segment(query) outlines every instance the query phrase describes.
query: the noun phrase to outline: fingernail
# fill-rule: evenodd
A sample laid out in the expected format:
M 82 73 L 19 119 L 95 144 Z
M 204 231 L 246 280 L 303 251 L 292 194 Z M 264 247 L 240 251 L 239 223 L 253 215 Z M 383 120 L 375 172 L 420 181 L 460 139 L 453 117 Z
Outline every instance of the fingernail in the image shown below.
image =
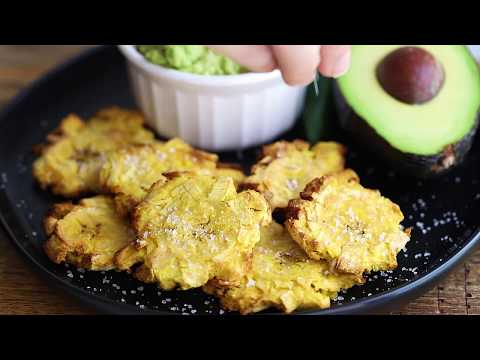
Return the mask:
M 339 59 L 336 63 L 334 67 L 332 77 L 337 78 L 343 75 L 348 71 L 350 64 L 350 52 L 348 51 L 341 55 Z

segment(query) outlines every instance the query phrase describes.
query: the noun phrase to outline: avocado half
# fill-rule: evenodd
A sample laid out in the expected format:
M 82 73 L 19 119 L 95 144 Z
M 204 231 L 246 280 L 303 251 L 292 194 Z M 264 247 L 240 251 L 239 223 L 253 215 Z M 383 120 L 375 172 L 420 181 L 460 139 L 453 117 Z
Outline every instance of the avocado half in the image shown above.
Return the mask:
M 480 100 L 480 73 L 478 65 L 467 48 L 461 45 L 353 45 L 352 50 L 352 64 L 348 72 L 337 80 L 334 91 L 341 127 L 351 134 L 353 138 L 389 162 L 394 169 L 407 174 L 422 178 L 426 178 L 441 174 L 461 163 L 470 149 L 477 129 Z

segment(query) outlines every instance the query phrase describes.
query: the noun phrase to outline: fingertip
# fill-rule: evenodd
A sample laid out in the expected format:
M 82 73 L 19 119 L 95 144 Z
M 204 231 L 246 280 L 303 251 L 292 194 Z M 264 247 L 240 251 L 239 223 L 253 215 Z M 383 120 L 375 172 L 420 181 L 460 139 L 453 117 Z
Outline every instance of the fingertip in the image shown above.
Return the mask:
M 350 51 L 346 51 L 340 58 L 334 67 L 334 70 L 332 75 L 335 79 L 345 74 L 349 69 L 351 61 L 351 53 Z
M 318 68 L 319 72 L 326 77 L 337 78 L 345 74 L 348 70 L 350 66 L 351 58 L 351 51 L 350 46 L 340 45 L 342 46 L 326 46 L 322 47 L 322 60 Z
M 304 86 L 308 85 L 314 81 L 316 75 L 316 71 L 312 72 L 313 73 L 309 75 L 304 73 L 293 72 L 286 70 L 288 71 L 282 71 L 282 77 L 285 83 L 290 86 Z
M 320 45 L 274 45 L 273 47 L 275 58 L 285 83 L 290 86 L 302 86 L 307 85 L 314 80 L 320 59 Z

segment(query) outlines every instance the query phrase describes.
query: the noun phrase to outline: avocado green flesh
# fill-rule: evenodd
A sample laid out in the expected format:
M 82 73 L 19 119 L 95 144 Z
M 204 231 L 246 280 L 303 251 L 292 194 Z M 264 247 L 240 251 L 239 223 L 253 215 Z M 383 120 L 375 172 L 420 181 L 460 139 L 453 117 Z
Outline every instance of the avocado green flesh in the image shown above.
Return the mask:
M 205 46 L 199 45 L 136 45 L 137 50 L 151 63 L 176 70 L 201 75 L 235 75 L 247 72 L 247 70 L 229 58 L 218 54 L 214 52 Z
M 466 47 L 461 45 L 415 45 L 427 49 L 443 66 L 445 73 L 444 83 L 438 94 L 430 101 L 420 105 L 410 105 L 397 100 L 384 91 L 376 77 L 376 66 L 387 54 L 402 46 L 398 45 L 357 45 L 352 48 L 352 66 L 346 74 L 338 79 L 338 85 L 342 94 L 349 105 L 358 116 L 365 121 L 383 138 L 393 147 L 402 152 L 428 156 L 440 153 L 446 146 L 460 141 L 472 128 L 475 124 L 477 113 L 480 107 L 480 72 L 477 64 Z

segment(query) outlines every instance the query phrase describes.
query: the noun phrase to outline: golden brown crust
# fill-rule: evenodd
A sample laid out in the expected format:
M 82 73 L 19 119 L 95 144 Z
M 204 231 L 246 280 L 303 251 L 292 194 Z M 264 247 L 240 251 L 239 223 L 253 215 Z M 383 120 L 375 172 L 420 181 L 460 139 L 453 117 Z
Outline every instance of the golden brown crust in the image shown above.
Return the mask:
M 339 291 L 364 282 L 362 277 L 335 273 L 330 271 L 326 262 L 310 260 L 304 252 L 291 238 L 282 226 L 276 223 L 272 223 L 268 226 L 261 229 L 261 241 L 255 246 L 252 256 L 252 264 L 250 269 L 245 275 L 240 284 L 230 283 L 224 279 L 212 279 L 203 287 L 204 291 L 218 297 L 223 307 L 232 311 L 239 311 L 242 315 L 260 311 L 270 307 L 275 307 L 281 311 L 289 313 L 297 309 L 308 308 L 324 308 L 330 306 L 330 299 L 335 297 Z
M 290 200 L 286 213 L 286 226 L 293 239 L 303 248 L 310 258 L 318 260 L 322 259 L 330 262 L 333 269 L 341 272 L 359 275 L 365 272 L 383 270 L 390 270 L 396 268 L 397 264 L 396 256 L 409 240 L 410 230 L 402 231 L 400 223 L 403 219 L 403 214 L 398 206 L 380 195 L 378 190 L 365 189 L 359 183 L 359 179 L 353 170 L 348 169 L 339 173 L 315 179 L 307 185 L 300 199 Z
M 238 188 L 239 191 L 249 190 L 253 190 L 259 192 L 260 192 L 260 185 L 257 183 L 252 183 L 244 182 L 240 184 Z
M 147 145 L 126 147 L 109 153 L 100 172 L 100 184 L 105 192 L 115 195 L 117 207 L 121 213 L 127 213 L 143 200 L 153 184 L 165 177 L 165 173 L 189 171 L 220 176 L 231 177 L 236 184 L 244 179 L 244 174 L 228 164 L 219 163 L 217 155 L 198 150 L 192 147 L 179 138 L 174 138 L 165 143 L 157 142 Z
M 66 257 L 68 251 L 61 241 L 55 236 L 50 236 L 49 240 L 42 245 L 43 248 L 46 254 L 51 261 L 57 264 L 59 264 L 64 261 L 65 261 Z
M 167 172 L 163 173 L 163 176 L 168 180 L 172 180 L 176 178 L 181 176 L 183 174 L 187 174 L 190 172 L 173 171 L 169 171 L 171 172 Z M 158 180 L 157 182 L 152 186 L 155 186 L 155 184 L 158 184 Z
M 279 158 L 283 157 L 287 155 L 293 151 L 306 151 L 310 149 L 310 145 L 307 141 L 296 139 L 290 142 L 286 141 L 280 141 L 270 144 L 262 146 L 262 158 L 266 157 L 270 157 L 272 161 Z
M 155 280 L 162 289 L 169 290 L 176 288 L 187 289 L 202 286 L 211 278 L 228 279 L 238 278 L 248 270 L 251 263 L 251 253 L 255 244 L 259 239 L 260 227 L 267 224 L 272 220 L 268 205 L 260 194 L 253 192 L 237 193 L 231 178 L 203 175 L 193 172 L 176 172 L 166 181 L 153 185 L 147 196 L 131 213 L 131 223 L 137 235 L 137 240 L 131 243 L 116 255 L 116 264 L 121 269 L 129 269 L 137 263 L 143 264 L 135 271 L 134 276 L 143 281 Z
M 35 150 L 41 155 L 34 163 L 33 170 L 34 177 L 43 189 L 50 189 L 53 193 L 66 197 L 78 197 L 83 194 L 101 192 L 101 187 L 99 183 L 99 172 L 104 160 L 105 153 L 132 144 L 140 144 L 152 142 L 154 138 L 153 134 L 143 128 L 143 118 L 138 112 L 125 110 L 118 108 L 108 108 L 100 111 L 87 122 L 72 114 L 63 119 L 57 129 L 48 135 L 45 144 L 36 146 Z
M 135 265 L 139 263 L 143 260 L 145 255 L 141 249 L 146 246 L 145 242 L 140 243 L 136 240 L 134 240 L 115 254 L 114 260 L 114 264 L 116 268 L 130 273 L 132 269 Z
M 63 118 L 57 128 L 50 133 L 46 135 L 46 143 L 42 144 L 38 144 L 34 146 L 34 152 L 39 155 L 43 154 L 47 150 L 56 143 L 69 136 L 73 136 L 86 126 L 85 122 L 76 114 L 70 114 Z
M 54 232 L 57 222 L 66 216 L 70 212 L 71 212 L 74 207 L 73 202 L 64 202 L 66 203 L 54 204 L 53 206 L 48 212 L 43 222 L 45 231 L 48 237 Z
M 115 213 L 113 199 L 103 196 L 81 200 L 77 205 L 70 203 L 55 204 L 44 220 L 44 229 L 49 239 L 42 245 L 46 254 L 55 263 L 66 262 L 85 269 L 94 270 L 109 270 L 114 268 L 113 258 L 116 252 L 134 239 L 134 235 L 127 221 Z
M 309 201 L 313 200 L 313 194 L 318 193 L 322 188 L 324 184 L 327 180 L 333 176 L 331 175 L 326 175 L 319 178 L 314 179 L 306 185 L 305 189 L 300 193 L 300 198 L 304 200 L 309 200 Z M 338 174 L 333 175 L 338 178 L 340 175 L 343 176 L 344 180 L 347 184 L 354 182 L 360 183 L 360 179 L 356 173 L 349 169 L 348 169 Z
M 340 144 L 332 142 L 320 142 L 311 147 L 307 142 L 300 140 L 295 140 L 291 142 L 281 141 L 263 147 L 261 159 L 251 169 L 252 174 L 239 185 L 240 190 L 252 189 L 263 194 L 273 209 L 284 208 L 288 207 L 288 201 L 297 197 L 306 184 L 314 178 L 340 171 L 344 169 L 346 148 Z
M 220 169 L 228 169 L 237 170 L 241 172 L 243 172 L 242 166 L 240 164 L 223 162 L 218 162 L 217 164 L 217 168 Z
M 217 162 L 218 160 L 218 156 L 215 154 L 199 150 L 200 149 L 192 148 L 191 153 L 192 157 L 196 158 L 198 162 L 203 162 L 208 161 Z
M 298 220 L 300 211 L 301 211 L 302 202 L 298 199 L 294 199 L 289 201 L 289 205 L 284 209 L 285 221 L 288 220 Z

